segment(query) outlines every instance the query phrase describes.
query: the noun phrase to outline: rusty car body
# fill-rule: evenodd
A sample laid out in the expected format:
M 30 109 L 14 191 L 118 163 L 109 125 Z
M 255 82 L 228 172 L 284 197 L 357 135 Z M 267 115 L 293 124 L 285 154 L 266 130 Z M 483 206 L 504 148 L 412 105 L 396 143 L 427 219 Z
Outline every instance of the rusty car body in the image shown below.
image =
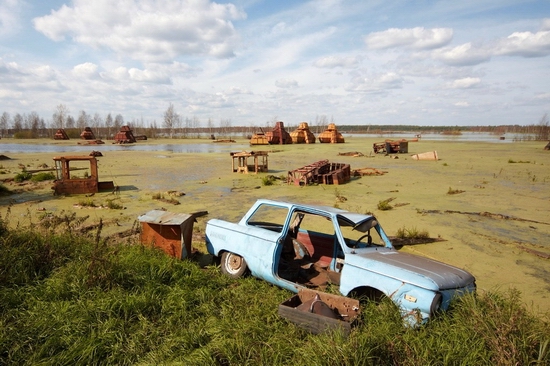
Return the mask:
M 237 278 L 248 272 L 257 277 L 296 293 L 303 287 L 323 290 L 326 286 L 337 287 L 342 295 L 347 296 L 351 294 L 364 295 L 377 299 L 386 296 L 398 306 L 405 321 L 413 325 L 425 322 L 438 310 L 446 310 L 453 298 L 476 290 L 475 278 L 466 271 L 431 259 L 402 252 L 396 250 L 376 218 L 370 215 L 355 213 L 331 207 L 309 205 L 260 199 L 249 210 L 237 224 L 218 219 L 208 220 L 206 227 L 206 242 L 209 253 L 219 258 L 221 271 L 230 277 Z

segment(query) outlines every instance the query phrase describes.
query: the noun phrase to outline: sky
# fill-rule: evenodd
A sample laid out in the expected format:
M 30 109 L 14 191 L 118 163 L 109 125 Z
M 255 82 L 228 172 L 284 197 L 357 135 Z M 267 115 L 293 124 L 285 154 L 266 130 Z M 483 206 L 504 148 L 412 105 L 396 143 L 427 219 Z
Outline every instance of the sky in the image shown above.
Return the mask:
M 0 0 L 0 112 L 27 114 L 35 112 L 48 123 L 61 104 L 76 119 L 82 110 L 91 115 L 121 114 L 126 122 L 147 126 L 154 122 L 161 127 L 169 105 L 183 118 L 196 118 L 204 127 L 208 123 L 238 126 L 270 126 L 275 120 L 294 126 L 303 121 L 313 124 L 323 116 L 337 125 L 392 125 L 451 126 L 537 124 L 550 109 L 550 0 L 472 0 L 451 1 L 421 0 L 242 0 L 228 1 L 190 0 Z

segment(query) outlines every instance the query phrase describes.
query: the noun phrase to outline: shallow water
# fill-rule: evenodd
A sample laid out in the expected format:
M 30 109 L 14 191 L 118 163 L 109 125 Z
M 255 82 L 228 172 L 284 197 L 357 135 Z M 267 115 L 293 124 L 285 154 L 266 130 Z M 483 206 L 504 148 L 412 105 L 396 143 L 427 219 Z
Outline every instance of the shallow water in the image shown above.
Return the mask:
M 250 150 L 250 145 L 246 143 L 192 143 L 178 144 L 174 143 L 160 144 L 139 143 L 122 145 L 118 144 L 89 145 L 85 144 L 79 145 L 78 144 L 72 145 L 47 143 L 31 144 L 9 143 L 0 140 L 0 152 L 7 153 L 56 153 L 79 152 L 87 152 L 91 150 L 104 151 L 161 151 L 175 153 L 228 153 L 234 151 Z M 426 134 L 422 134 L 421 139 L 423 141 L 486 142 L 505 143 L 510 143 L 515 141 L 532 139 L 533 136 L 526 134 L 509 134 L 498 135 L 486 133 L 465 132 L 460 135 Z M 343 134 L 349 141 L 355 138 L 371 138 L 383 140 L 388 139 L 412 139 L 416 137 L 410 133 L 389 133 L 380 135 L 368 134 Z M 499 139 L 504 136 L 504 140 Z
M 88 152 L 91 150 L 102 151 L 159 151 L 175 153 L 220 153 L 250 149 L 249 144 L 230 143 L 232 144 L 210 143 L 184 144 L 139 144 L 141 143 L 123 145 L 117 144 L 89 145 L 57 145 L 45 143 L 41 144 L 28 144 L 6 143 L 0 142 L 0 151 L 4 153 L 55 153 L 78 152 Z

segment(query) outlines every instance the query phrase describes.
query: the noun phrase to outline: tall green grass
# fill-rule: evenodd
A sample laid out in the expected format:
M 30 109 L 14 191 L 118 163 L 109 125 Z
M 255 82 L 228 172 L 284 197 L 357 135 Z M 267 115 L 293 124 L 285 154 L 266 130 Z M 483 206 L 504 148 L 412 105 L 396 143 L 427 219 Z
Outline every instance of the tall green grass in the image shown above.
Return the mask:
M 26 365 L 45 364 L 85 365 L 94 364 L 139 365 L 164 364 L 201 365 L 419 365 L 459 364 L 470 365 L 548 364 L 550 357 L 548 342 L 550 338 L 549 317 L 537 317 L 525 308 L 517 291 L 480 293 L 466 296 L 454 302 L 451 311 L 440 314 L 426 325 L 417 329 L 405 328 L 393 302 L 364 303 L 359 322 L 347 339 L 337 332 L 319 335 L 310 334 L 277 315 L 277 305 L 294 294 L 251 277 L 235 280 L 222 276 L 214 265 L 202 268 L 192 260 L 177 261 L 154 249 L 140 245 L 112 245 L 98 237 L 89 238 L 38 232 L 20 229 L 8 230 L 5 219 L 0 218 L 0 346 L 0 364 Z

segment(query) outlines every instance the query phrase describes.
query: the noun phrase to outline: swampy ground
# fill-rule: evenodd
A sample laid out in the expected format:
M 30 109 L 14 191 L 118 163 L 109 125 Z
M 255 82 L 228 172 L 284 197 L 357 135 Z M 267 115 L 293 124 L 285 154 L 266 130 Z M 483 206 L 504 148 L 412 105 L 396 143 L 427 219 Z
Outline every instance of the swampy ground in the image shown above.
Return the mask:
M 135 228 L 137 217 L 149 210 L 163 208 L 169 211 L 186 213 L 208 211 L 195 225 L 194 248 L 205 254 L 203 231 L 207 220 L 213 217 L 237 222 L 256 199 L 263 198 L 335 206 L 351 211 L 374 214 L 391 237 L 400 231 L 427 232 L 435 242 L 402 246 L 402 250 L 436 259 L 470 271 L 476 278 L 479 291 L 514 288 L 521 291 L 523 301 L 536 313 L 548 313 L 550 306 L 550 152 L 543 149 L 547 142 L 475 142 L 427 141 L 409 142 L 408 154 L 372 154 L 372 145 L 382 138 L 352 136 L 343 144 L 280 145 L 250 147 L 244 139 L 227 145 L 227 150 L 220 152 L 177 153 L 170 151 L 143 151 L 121 147 L 120 151 L 107 151 L 99 159 L 99 181 L 113 181 L 120 189 L 119 193 L 105 192 L 88 195 L 53 196 L 50 181 L 35 183 L 27 182 L 17 183 L 11 180 L 24 167 L 29 171 L 53 166 L 53 156 L 65 154 L 39 153 L 3 153 L 11 159 L 0 161 L 0 178 L 12 194 L 0 196 L 0 213 L 4 219 L 8 216 L 10 226 L 38 225 L 46 217 L 72 214 L 85 219 L 83 225 L 95 225 L 102 219 L 103 225 L 102 235 L 108 236 Z M 351 165 L 351 169 L 374 168 L 384 175 L 355 177 L 348 184 L 332 185 L 293 186 L 286 183 L 287 171 L 324 159 Z M 269 173 L 239 174 L 232 171 L 230 151 L 264 150 L 269 152 Z M 437 150 L 439 161 L 416 161 L 410 155 Z M 168 140 L 171 144 L 212 143 L 206 140 Z M 76 145 L 76 141 L 56 142 L 36 140 L 20 142 Z M 80 153 L 69 153 L 65 155 L 86 155 L 93 150 L 101 150 L 101 146 L 88 146 Z M 167 140 L 148 140 L 137 144 L 167 144 Z M 272 185 L 263 185 L 267 175 L 277 177 Z M 392 209 L 380 210 L 379 203 L 386 200 Z M 359 151 L 363 156 L 338 155 Z

